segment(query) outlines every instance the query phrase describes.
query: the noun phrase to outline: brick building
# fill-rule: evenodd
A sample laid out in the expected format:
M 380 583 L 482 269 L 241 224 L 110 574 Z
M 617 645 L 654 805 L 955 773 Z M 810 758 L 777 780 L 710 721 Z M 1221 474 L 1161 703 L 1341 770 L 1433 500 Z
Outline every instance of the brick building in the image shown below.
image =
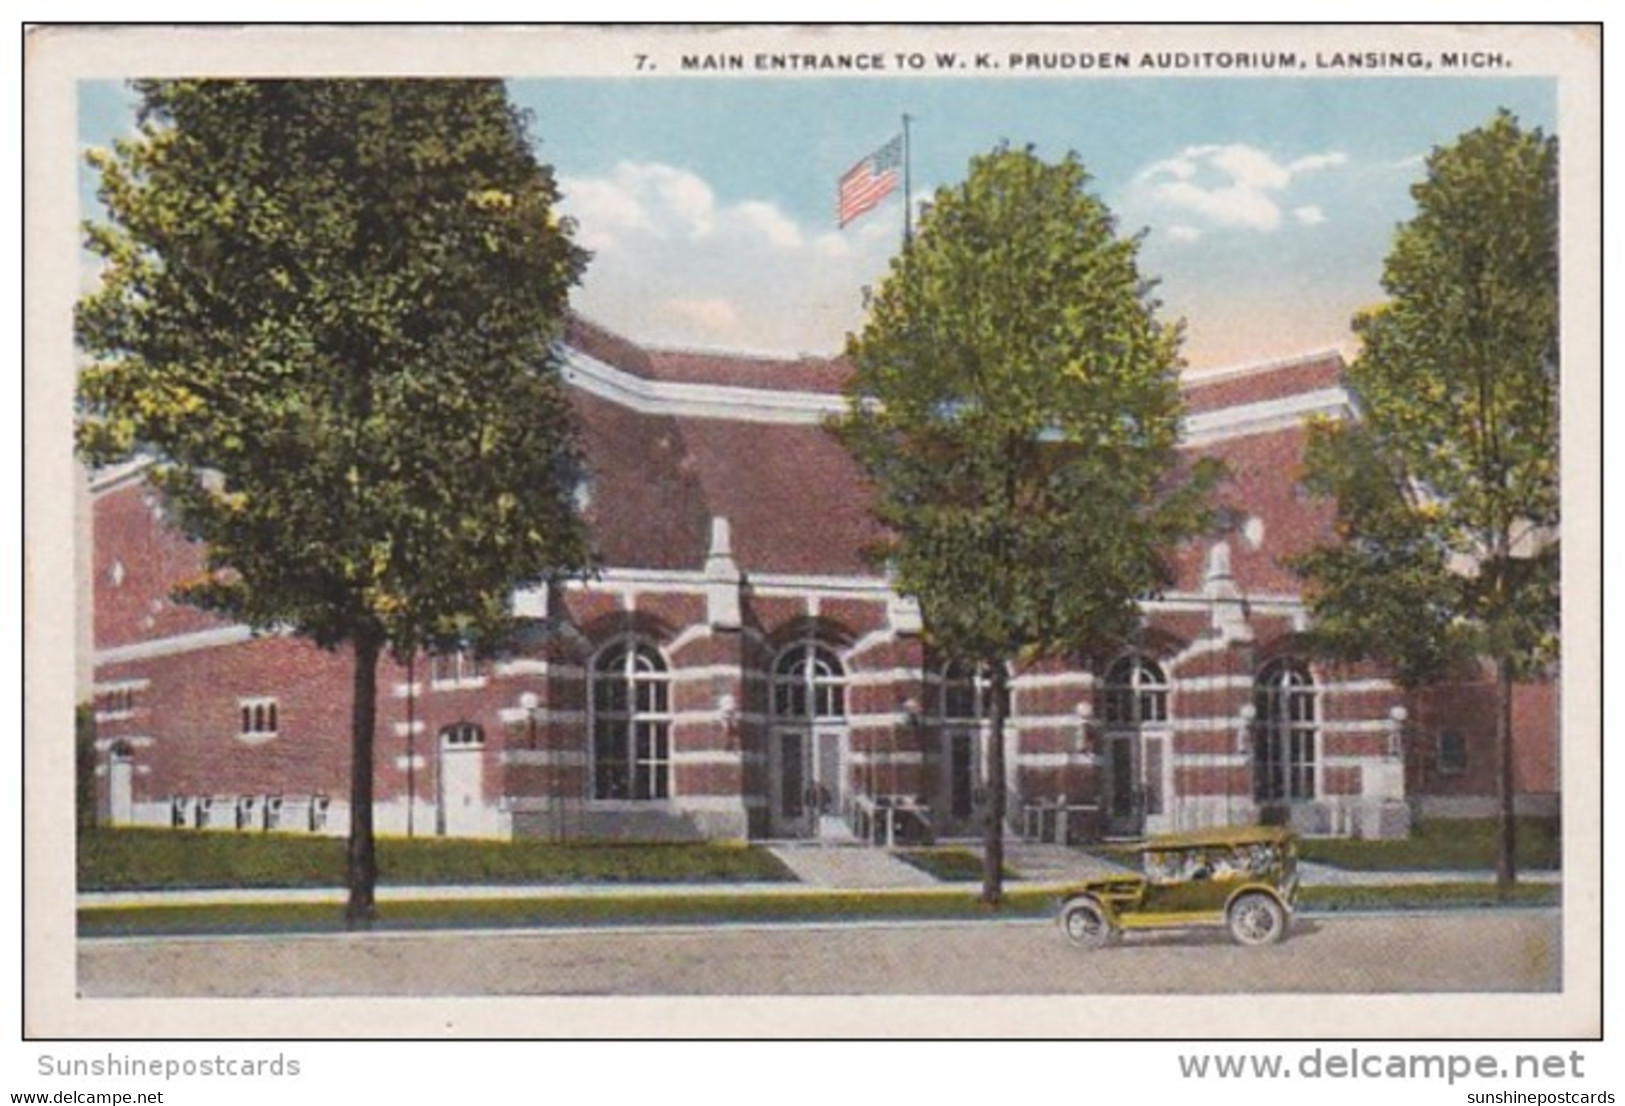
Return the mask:
M 567 334 L 566 359 L 591 472 L 579 495 L 605 568 L 596 579 L 513 597 L 524 628 L 504 656 L 433 655 L 383 667 L 376 766 L 377 826 L 384 833 L 627 839 L 975 835 L 991 786 L 1007 787 L 1012 832 L 1045 836 L 1126 835 L 1223 823 L 1286 820 L 1308 832 L 1369 835 L 1402 833 L 1408 823 L 1407 783 L 1468 787 L 1491 754 L 1481 726 L 1485 688 L 1475 683 L 1411 701 L 1376 671 L 1325 669 L 1299 648 L 1306 615 L 1283 558 L 1320 537 L 1328 515 L 1295 488 L 1306 419 L 1347 414 L 1339 356 L 1330 353 L 1229 371 L 1188 381 L 1186 449 L 1221 457 L 1229 471 L 1219 532 L 1179 552 L 1177 585 L 1146 607 L 1141 640 L 1119 653 L 1014 671 L 1005 781 L 987 779 L 983 688 L 973 674 L 946 668 L 922 640 L 919 613 L 861 558 L 874 530 L 855 468 L 821 422 L 840 407 L 844 363 L 649 350 L 580 320 Z M 258 635 L 169 601 L 170 587 L 198 569 L 198 553 L 166 524 L 163 507 L 135 465 L 93 480 L 95 702 L 102 811 L 111 822 L 342 833 L 347 827 L 350 660 L 287 636 Z M 1532 755 L 1529 770 L 1555 791 L 1550 751 Z M 1553 747 L 1549 688 L 1547 710 L 1533 747 Z

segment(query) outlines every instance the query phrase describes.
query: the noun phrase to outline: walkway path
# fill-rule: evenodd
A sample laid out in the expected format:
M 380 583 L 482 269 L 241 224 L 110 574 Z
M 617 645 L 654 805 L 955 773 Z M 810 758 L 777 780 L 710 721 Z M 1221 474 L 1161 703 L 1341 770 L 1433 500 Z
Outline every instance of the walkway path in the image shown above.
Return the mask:
M 769 850 L 793 872 L 801 883 L 827 889 L 874 890 L 878 889 L 941 886 L 935 878 L 884 850 L 857 845 L 830 846 L 810 845 L 775 845 Z

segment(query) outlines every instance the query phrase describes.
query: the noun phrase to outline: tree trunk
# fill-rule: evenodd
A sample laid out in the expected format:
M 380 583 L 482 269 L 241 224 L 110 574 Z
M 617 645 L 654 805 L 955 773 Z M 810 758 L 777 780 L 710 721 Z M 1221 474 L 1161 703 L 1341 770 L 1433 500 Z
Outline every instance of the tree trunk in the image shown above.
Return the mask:
M 991 704 L 991 721 L 987 787 L 989 799 L 984 830 L 984 857 L 981 902 L 991 908 L 1001 905 L 1004 852 L 1004 826 L 1006 810 L 1004 735 L 1008 680 L 1005 667 L 1001 661 L 990 666 L 989 681 Z
M 1496 658 L 1496 719 L 1498 830 L 1496 881 L 1498 893 L 1503 896 L 1509 894 L 1517 881 L 1516 860 L 1515 789 L 1513 716 L 1513 691 L 1512 668 L 1507 658 Z
M 354 643 L 354 659 L 352 721 L 352 756 L 350 798 L 350 828 L 347 851 L 346 882 L 348 893 L 345 919 L 348 929 L 370 928 L 377 917 L 375 895 L 377 875 L 373 820 L 374 808 L 374 753 L 377 671 L 382 642 L 377 629 L 369 627 L 357 633 Z

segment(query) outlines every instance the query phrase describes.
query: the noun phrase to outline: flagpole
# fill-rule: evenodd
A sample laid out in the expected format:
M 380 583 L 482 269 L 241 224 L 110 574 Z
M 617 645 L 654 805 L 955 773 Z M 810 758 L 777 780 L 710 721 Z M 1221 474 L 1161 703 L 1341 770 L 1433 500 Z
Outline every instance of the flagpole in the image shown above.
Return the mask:
M 912 227 L 911 152 L 910 129 L 911 116 L 905 112 L 902 117 L 904 189 L 904 231 L 903 240 L 905 249 L 912 243 Z

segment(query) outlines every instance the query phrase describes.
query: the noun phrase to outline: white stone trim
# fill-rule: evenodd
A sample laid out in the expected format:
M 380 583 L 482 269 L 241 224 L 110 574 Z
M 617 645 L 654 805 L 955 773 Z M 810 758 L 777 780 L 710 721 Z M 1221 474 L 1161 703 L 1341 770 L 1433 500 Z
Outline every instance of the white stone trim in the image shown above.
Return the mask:
M 93 656 L 93 663 L 97 666 L 111 665 L 141 660 L 152 659 L 242 643 L 252 640 L 256 635 L 250 627 L 243 625 L 231 625 L 212 629 L 97 650 Z
M 133 748 L 144 748 L 153 746 L 156 742 L 155 737 L 143 735 L 132 735 L 128 736 L 112 736 L 96 738 L 93 744 L 96 751 L 100 753 L 106 753 L 110 751 L 113 745 L 122 742 Z
M 556 670 L 548 661 L 530 658 L 516 658 L 493 663 L 493 673 L 499 677 L 546 676 Z
M 847 406 L 842 394 L 775 390 L 759 388 L 650 380 L 614 367 L 576 348 L 562 347 L 564 380 L 588 393 L 642 413 L 760 423 L 803 425 L 820 425 L 828 416 L 843 413 Z
M 702 751 L 673 752 L 668 759 L 672 765 L 701 766 L 711 765 L 738 766 L 743 762 L 739 751 L 717 750 L 700 750 Z
M 1334 756 L 1321 756 L 1320 765 L 1324 768 L 1365 768 L 1389 763 L 1398 764 L 1398 759 L 1380 754 L 1356 755 L 1345 754 Z
M 140 457 L 100 469 L 90 474 L 88 482 L 89 489 L 93 495 L 99 495 L 113 490 L 127 483 L 133 482 L 133 478 L 141 475 L 155 463 L 151 457 Z
M 1222 768 L 1252 767 L 1253 757 L 1248 753 L 1184 753 L 1174 752 L 1169 759 L 1171 764 L 1179 767 L 1202 768 L 1207 767 Z
M 669 653 L 674 653 L 697 641 L 710 639 L 719 635 L 712 628 L 709 624 L 703 622 L 690 625 L 663 647 Z
M 1203 733 L 1211 733 L 1220 732 L 1232 734 L 1245 724 L 1238 715 L 1227 716 L 1201 716 L 1175 717 L 1165 724 L 1175 732 L 1184 733 L 1194 732 Z
M 584 391 L 640 413 L 753 423 L 813 426 L 848 410 L 845 396 L 835 393 L 651 380 L 610 365 L 577 348 L 561 344 L 564 381 Z M 1313 415 L 1339 416 L 1353 413 L 1348 392 L 1339 386 L 1196 413 L 1185 419 L 1184 445 L 1198 446 L 1219 440 L 1297 426 Z M 1210 382 L 1309 363 L 1331 355 L 1324 353 L 1204 374 L 1193 382 L 1197 387 Z
M 400 738 L 425 734 L 427 729 L 426 722 L 422 719 L 414 719 L 410 724 L 403 722 L 397 722 L 393 724 L 393 733 L 395 737 Z
M 499 753 L 496 759 L 499 765 L 554 767 L 585 767 L 588 761 L 588 756 L 584 751 L 577 749 L 507 749 Z
M 1355 735 L 1370 734 L 1389 735 L 1396 729 L 1391 720 L 1341 720 L 1328 722 L 1323 721 L 1316 724 L 1321 734 L 1350 734 Z
M 1238 674 L 1221 676 L 1199 676 L 1170 679 L 1169 686 L 1172 691 L 1177 691 L 1200 693 L 1241 690 L 1251 691 L 1256 683 L 1252 677 Z
M 410 756 L 400 755 L 395 758 L 395 764 L 398 770 L 404 772 L 410 769 L 420 771 L 427 767 L 427 758 L 422 754 L 414 754 Z
M 899 636 L 889 628 L 870 631 L 851 645 L 846 652 L 847 658 L 855 658 L 872 651 L 895 643 L 899 640 Z
M 132 678 L 105 682 L 97 682 L 92 685 L 92 695 L 111 694 L 124 691 L 137 692 L 146 690 L 151 687 L 151 680 L 147 678 Z
M 1192 414 L 1186 418 L 1182 445 L 1199 446 L 1243 436 L 1295 428 L 1314 416 L 1341 417 L 1353 414 L 1351 400 L 1346 390 L 1340 387 L 1331 387 Z
M 737 796 L 702 794 L 693 794 L 680 797 L 674 804 L 678 810 L 736 813 L 751 804 L 748 799 Z
M 892 593 L 889 584 L 883 577 L 824 575 L 806 575 L 775 573 L 747 574 L 747 580 L 751 591 L 764 596 L 783 597 L 807 596 L 811 600 L 818 600 L 819 594 L 874 599 L 882 602 Z
M 914 751 L 877 751 L 867 752 L 859 750 L 854 750 L 849 753 L 848 760 L 851 765 L 869 767 L 891 765 L 895 766 L 922 765 L 926 763 L 925 754 Z
M 713 664 L 711 665 L 671 669 L 670 683 L 698 684 L 719 679 L 732 679 L 741 675 L 740 666 L 725 664 Z
M 1014 760 L 1015 767 L 1049 768 L 1074 766 L 1083 763 L 1083 756 L 1069 752 L 1046 752 L 1044 753 L 1018 753 Z
M 849 688 L 862 688 L 885 687 L 901 681 L 910 682 L 918 680 L 921 674 L 919 670 L 905 667 L 887 669 L 863 670 L 856 672 L 849 672 L 846 677 L 846 683 Z
M 1012 676 L 1010 685 L 1014 691 L 1078 687 L 1083 688 L 1092 687 L 1095 681 L 1092 673 L 1077 671 L 1070 671 L 1059 673 L 1036 673 Z
M 586 722 L 588 715 L 585 710 L 568 710 L 538 706 L 534 712 L 535 719 L 538 725 L 554 722 Z M 506 726 L 526 726 L 532 717 L 532 712 L 522 707 L 501 707 L 497 712 L 499 722 Z M 660 720 L 676 716 L 658 715 L 650 718 Z
M 393 685 L 391 693 L 395 699 L 422 698 L 424 690 L 424 684 L 421 680 L 410 683 L 397 683 Z

